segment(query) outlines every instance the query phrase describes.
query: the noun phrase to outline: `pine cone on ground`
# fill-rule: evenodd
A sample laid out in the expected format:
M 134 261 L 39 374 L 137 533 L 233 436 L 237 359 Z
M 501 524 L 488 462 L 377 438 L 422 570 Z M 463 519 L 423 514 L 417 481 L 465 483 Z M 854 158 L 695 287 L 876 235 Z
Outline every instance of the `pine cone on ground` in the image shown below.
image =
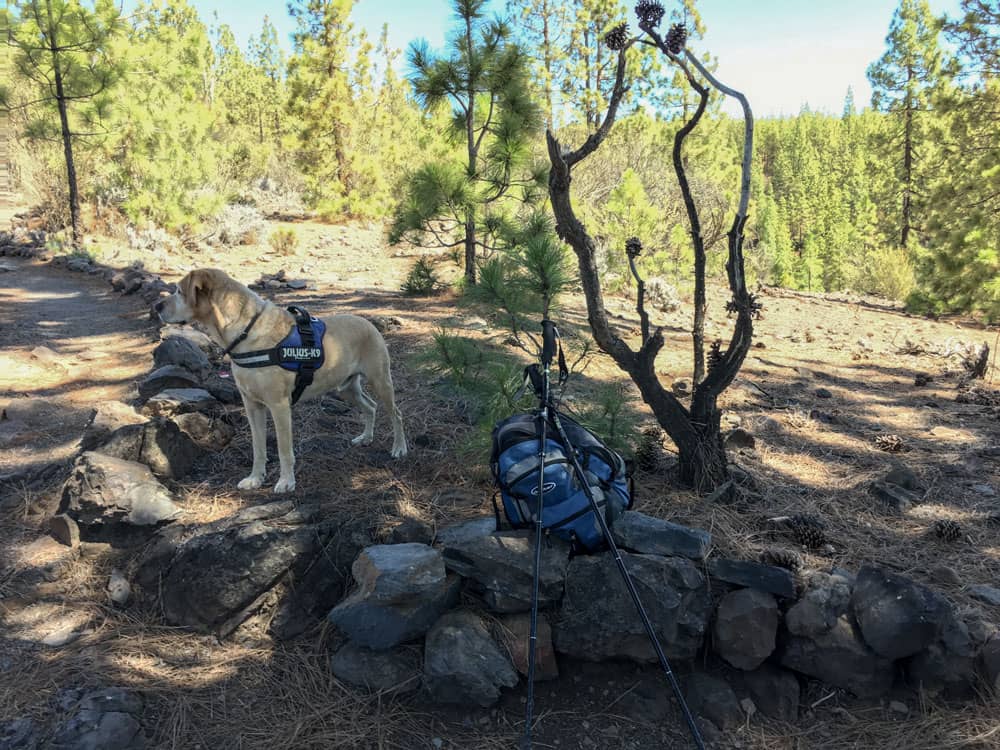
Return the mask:
M 818 549 L 824 546 L 827 541 L 823 522 L 816 517 L 805 515 L 796 515 L 789 518 L 788 527 L 792 537 L 798 544 L 810 549 Z
M 880 450 L 892 453 L 903 451 L 905 447 L 905 443 L 899 435 L 893 434 L 885 434 L 881 435 L 877 435 L 874 439 L 875 446 Z
M 662 446 L 662 430 L 656 426 L 648 426 L 642 429 L 634 457 L 636 466 L 643 471 L 651 471 L 655 470 L 660 459 Z
M 802 560 L 799 554 L 792 550 L 777 548 L 768 548 L 763 551 L 760 556 L 760 561 L 765 564 L 786 569 L 796 574 L 802 568 Z
M 620 23 L 611 29 L 604 37 L 604 43 L 610 50 L 618 51 L 624 48 L 628 41 L 628 28 L 626 23 Z
M 679 55 L 684 49 L 687 39 L 688 33 L 686 27 L 682 24 L 673 24 L 665 37 L 665 43 L 669 51 L 675 55 Z
M 653 28 L 657 27 L 661 21 L 665 13 L 663 5 L 653 0 L 640 0 L 635 7 L 635 12 L 639 20 L 640 24 Z
M 961 540 L 964 536 L 962 528 L 957 522 L 947 519 L 938 519 L 934 524 L 932 528 L 935 536 L 944 541 L 953 542 Z

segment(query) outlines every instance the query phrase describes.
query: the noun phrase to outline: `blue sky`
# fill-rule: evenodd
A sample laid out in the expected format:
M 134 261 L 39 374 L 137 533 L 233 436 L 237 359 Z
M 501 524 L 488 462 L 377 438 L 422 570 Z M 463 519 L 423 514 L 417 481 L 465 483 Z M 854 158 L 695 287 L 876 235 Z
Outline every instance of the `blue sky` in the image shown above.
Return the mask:
M 871 96 L 864 70 L 884 51 L 884 40 L 898 0 L 701 0 L 697 3 L 708 30 L 705 39 L 697 44 L 718 58 L 718 76 L 726 83 L 746 93 L 757 116 L 795 115 L 805 103 L 815 110 L 840 113 L 848 86 L 853 87 L 858 106 L 867 105 Z M 422 37 L 439 49 L 452 20 L 449 0 L 358 0 L 351 16 L 357 25 L 367 29 L 376 40 L 384 23 L 388 23 L 390 44 L 404 50 L 411 40 Z M 268 14 L 286 43 L 293 24 L 280 0 L 191 0 L 208 22 L 214 10 L 231 27 L 242 44 L 259 30 L 262 18 Z M 957 14 L 958 0 L 929 0 L 933 12 Z M 494 5 L 502 11 L 503 0 L 495 0 Z

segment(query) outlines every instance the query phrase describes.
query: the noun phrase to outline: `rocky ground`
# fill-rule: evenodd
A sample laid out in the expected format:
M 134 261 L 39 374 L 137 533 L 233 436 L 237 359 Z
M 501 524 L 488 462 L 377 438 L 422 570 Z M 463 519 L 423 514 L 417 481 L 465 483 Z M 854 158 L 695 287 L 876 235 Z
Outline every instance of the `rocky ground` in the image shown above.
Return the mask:
M 384 328 L 412 451 L 402 462 L 388 459 L 388 425 L 381 418 L 373 447 L 350 448 L 360 422 L 333 399 L 301 405 L 297 424 L 298 490 L 281 505 L 265 490 L 243 494 L 233 489 L 249 463 L 249 435 L 228 383 L 210 359 L 190 384 L 176 371 L 149 378 L 162 333 L 149 319 L 143 276 L 101 274 L 83 259 L 61 265 L 22 257 L 0 257 L 0 483 L 0 612 L 4 625 L 0 651 L 0 747 L 23 747 L 49 730 L 68 746 L 127 746 L 143 735 L 152 747 L 504 748 L 514 746 L 523 720 L 524 685 L 503 689 L 495 706 L 446 709 L 423 694 L 385 688 L 373 694 L 345 683 L 329 662 L 345 638 L 315 609 L 332 587 L 343 587 L 356 552 L 372 543 L 411 541 L 490 512 L 490 478 L 464 404 L 421 365 L 421 356 L 442 324 L 501 349 L 508 334 L 487 312 L 458 307 L 451 295 L 415 300 L 397 292 L 418 252 L 385 247 L 378 229 L 296 222 L 299 248 L 281 256 L 263 244 L 189 249 L 144 258 L 137 250 L 104 248 L 98 259 L 119 269 L 138 259 L 169 282 L 201 264 L 222 267 L 244 282 L 264 281 L 266 296 L 322 314 L 346 311 L 367 315 Z M 638 511 L 711 533 L 711 548 L 696 569 L 719 580 L 721 560 L 755 560 L 778 545 L 801 559 L 798 591 L 809 590 L 810 571 L 858 574 L 867 563 L 896 572 L 978 621 L 1000 624 L 1000 605 L 988 591 L 1000 578 L 1000 395 L 994 366 L 983 379 L 969 380 L 964 362 L 975 345 L 995 345 L 996 333 L 966 321 L 914 319 L 886 301 L 765 290 L 753 349 L 725 404 L 733 459 L 753 480 L 736 504 L 710 503 L 664 480 L 673 457 L 656 443 L 638 482 Z M 817 681 L 803 681 L 797 716 L 778 720 L 755 708 L 716 718 L 727 730 L 712 738 L 723 746 L 763 748 L 900 747 L 991 747 L 1000 744 L 995 698 L 950 701 L 901 689 L 866 700 Z M 560 656 L 558 679 L 538 684 L 538 747 L 683 748 L 687 732 L 658 670 L 621 661 L 596 663 Z M 140 403 L 164 385 L 206 387 L 215 406 L 183 416 L 184 432 L 165 425 L 128 428 L 115 439 L 114 460 L 141 460 L 157 473 L 134 481 L 152 489 L 142 500 L 174 529 L 150 548 L 126 537 L 90 538 L 71 548 L 54 540 L 71 526 L 51 525 L 67 479 L 85 501 L 107 484 L 107 462 L 70 470 L 95 405 Z M 272 580 L 292 556 L 230 579 L 219 574 L 235 541 L 295 552 L 307 564 L 275 588 Z M 653 422 L 608 358 L 596 356 L 569 393 L 579 404 L 601 383 L 622 382 L 630 399 L 624 413 L 634 439 Z M 712 677 L 725 677 L 743 698 L 749 689 L 713 646 L 702 659 L 677 662 L 683 685 L 693 695 L 718 695 Z M 683 311 L 660 316 L 670 338 L 658 367 L 667 382 L 686 377 L 689 345 Z M 812 548 L 775 536 L 766 519 L 797 514 L 821 519 L 824 539 Z M 630 301 L 611 299 L 608 306 L 623 334 L 638 335 Z M 271 598 L 254 602 L 249 620 L 237 592 L 259 579 Z M 571 299 L 559 316 L 567 332 L 586 324 L 580 299 Z M 709 338 L 725 337 L 727 319 L 722 298 L 710 308 Z M 156 398 L 147 411 L 164 418 L 188 408 Z M 726 611 L 772 611 L 768 603 L 729 601 Z M 108 424 L 143 422 L 106 407 Z M 180 560 L 177 547 L 197 535 L 193 558 Z M 71 510 L 86 521 L 86 503 Z

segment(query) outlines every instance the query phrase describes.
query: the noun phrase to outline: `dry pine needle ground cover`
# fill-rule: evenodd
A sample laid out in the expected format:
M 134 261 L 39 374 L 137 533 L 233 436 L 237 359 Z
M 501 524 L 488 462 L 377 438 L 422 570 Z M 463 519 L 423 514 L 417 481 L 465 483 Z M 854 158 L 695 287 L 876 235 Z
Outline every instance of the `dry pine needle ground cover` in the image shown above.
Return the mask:
M 966 586 L 1000 581 L 1000 527 L 988 522 L 1000 509 L 999 443 L 1000 381 L 995 365 L 964 402 L 959 343 L 994 343 L 996 333 L 971 324 L 911 318 L 885 301 L 767 291 L 752 350 L 737 382 L 725 397 L 724 423 L 753 433 L 757 445 L 731 455 L 755 480 L 754 492 L 735 505 L 711 504 L 664 481 L 671 459 L 668 443 L 638 480 L 638 510 L 712 531 L 716 554 L 754 559 L 771 544 L 760 520 L 802 512 L 823 518 L 830 548 L 800 552 L 807 568 L 856 567 L 867 560 L 887 565 L 1000 622 L 1000 609 L 971 601 Z M 59 476 L 40 486 L 0 488 L 0 619 L 0 721 L 27 714 L 43 720 L 54 692 L 66 686 L 125 685 L 147 696 L 145 723 L 156 748 L 513 748 L 523 720 L 523 685 L 491 710 L 451 710 L 407 698 L 363 694 L 337 682 L 327 664 L 339 636 L 319 625 L 308 638 L 282 646 L 247 628 L 225 642 L 166 626 L 155 609 L 111 606 L 104 591 L 111 569 L 128 563 L 117 550 L 89 545 L 59 579 L 24 589 L 10 585 L 26 546 L 40 537 L 58 500 Z M 280 257 L 260 245 L 176 255 L 152 268 L 171 281 L 198 265 L 219 265 L 246 283 L 283 268 L 314 283 L 306 292 L 274 292 L 275 302 L 302 304 L 317 314 L 345 311 L 400 319 L 386 337 L 394 358 L 394 378 L 412 449 L 406 460 L 388 459 L 389 426 L 381 413 L 373 447 L 349 448 L 361 422 L 324 401 L 297 407 L 298 500 L 320 499 L 332 517 L 370 529 L 375 542 L 406 516 L 440 526 L 489 512 L 492 490 L 484 453 L 468 452 L 474 430 L 467 422 L 467 404 L 418 363 L 442 324 L 500 348 L 508 333 L 485 312 L 457 308 L 454 298 L 408 299 L 396 293 L 416 254 L 385 246 L 377 229 L 298 223 L 299 250 Z M 135 383 L 149 370 L 157 335 L 138 299 L 117 297 L 98 279 L 18 259 L 0 277 L 0 403 L 0 473 L 69 458 L 93 403 L 136 398 Z M 993 698 L 962 708 L 909 697 L 907 716 L 812 685 L 804 694 L 805 711 L 795 726 L 754 718 L 722 739 L 723 746 L 750 748 L 901 748 L 1000 747 L 1000 708 Z M 685 729 L 658 671 L 625 664 L 593 665 L 566 662 L 560 680 L 540 685 L 537 704 L 538 748 L 656 748 L 687 746 Z M 176 489 L 188 521 L 206 522 L 271 499 L 269 492 L 239 493 L 233 488 L 250 463 L 249 431 L 241 417 L 236 439 Z M 610 360 L 597 354 L 568 393 L 567 406 L 581 404 L 599 383 L 623 383 L 631 397 L 624 416 L 636 435 L 654 421 Z M 924 487 L 922 502 L 905 514 L 892 514 L 867 490 L 896 461 L 914 470 Z M 658 368 L 667 380 L 689 377 L 689 339 L 683 312 L 660 316 L 670 338 Z M 628 299 L 609 299 L 609 309 L 623 335 L 638 335 L 637 319 Z M 567 333 L 586 325 L 581 299 L 568 299 L 559 316 Z M 40 649 L 31 645 L 61 628 L 81 629 L 85 635 L 62 647 Z M 724 298 L 711 304 L 707 339 L 726 338 Z M 947 543 L 931 533 L 935 520 L 958 521 L 963 538 Z M 63 356 L 55 364 L 31 353 L 41 343 Z M 132 261 L 124 249 L 111 262 Z

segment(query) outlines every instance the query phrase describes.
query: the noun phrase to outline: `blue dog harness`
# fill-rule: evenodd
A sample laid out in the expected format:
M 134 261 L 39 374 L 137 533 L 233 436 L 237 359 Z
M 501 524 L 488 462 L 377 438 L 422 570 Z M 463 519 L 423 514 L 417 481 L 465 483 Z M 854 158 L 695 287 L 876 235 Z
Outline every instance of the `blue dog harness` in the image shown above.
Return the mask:
M 315 371 L 321 367 L 324 361 L 324 351 L 322 345 L 326 325 L 303 309 L 295 306 L 291 306 L 286 309 L 295 316 L 295 324 L 289 334 L 273 348 L 232 354 L 231 349 L 246 338 L 260 314 L 256 314 L 243 332 L 226 350 L 234 364 L 241 367 L 251 368 L 278 366 L 296 373 L 295 385 L 291 397 L 292 406 L 298 401 L 304 391 L 313 381 Z

